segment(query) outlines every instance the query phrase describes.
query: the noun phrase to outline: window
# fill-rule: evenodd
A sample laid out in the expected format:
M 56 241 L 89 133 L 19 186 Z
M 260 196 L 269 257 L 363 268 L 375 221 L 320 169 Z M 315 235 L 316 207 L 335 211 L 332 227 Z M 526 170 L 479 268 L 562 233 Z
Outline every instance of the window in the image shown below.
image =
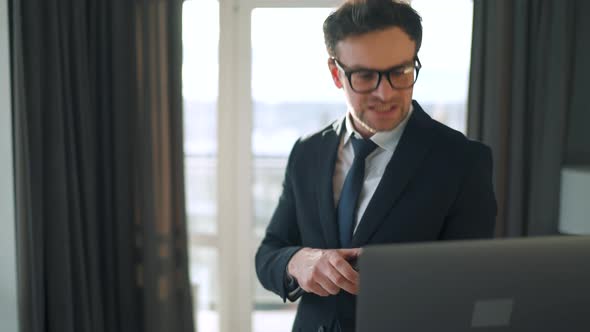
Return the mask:
M 253 213 L 253 249 L 259 244 L 276 205 L 282 188 L 282 182 L 288 155 L 296 139 L 301 136 L 318 130 L 344 114 L 345 109 L 340 92 L 333 85 L 327 66 L 328 55 L 325 49 L 322 32 L 323 19 L 331 12 L 332 8 L 256 8 L 251 13 L 252 66 L 252 97 L 253 113 L 252 144 L 253 166 L 252 198 L 254 206 Z M 254 297 L 253 332 L 277 331 L 290 331 L 296 308 L 294 304 L 283 304 L 279 297 L 263 289 L 253 274 Z
M 190 277 L 193 290 L 193 301 L 195 309 L 195 320 L 198 331 L 209 332 L 218 331 L 219 323 L 218 307 L 219 299 L 218 256 L 217 225 L 217 125 L 218 67 L 219 8 L 217 0 L 184 1 L 183 8 L 183 59 L 184 137 L 186 202 L 189 239 Z
M 433 118 L 451 127 L 464 133 L 466 132 L 466 110 L 471 48 L 473 5 L 472 0 L 456 0 L 448 1 L 426 0 L 412 0 L 412 6 L 422 16 L 423 32 L 422 46 L 419 54 L 423 66 L 414 90 L 414 97 Z

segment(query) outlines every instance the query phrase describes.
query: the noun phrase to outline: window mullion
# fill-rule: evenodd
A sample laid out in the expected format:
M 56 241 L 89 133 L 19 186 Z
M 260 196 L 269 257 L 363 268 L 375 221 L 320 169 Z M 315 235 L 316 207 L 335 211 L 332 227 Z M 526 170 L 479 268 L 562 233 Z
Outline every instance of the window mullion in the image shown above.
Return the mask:
M 251 115 L 252 111 L 250 92 L 250 11 L 240 5 L 239 0 L 220 0 L 219 81 L 218 114 L 218 138 L 219 146 L 218 173 L 218 209 L 220 288 L 219 308 L 220 320 L 220 332 L 244 331 L 249 332 L 251 328 L 251 271 L 253 264 L 251 253 L 251 189 Z
M 238 217 L 236 218 L 237 224 L 234 229 L 237 233 L 236 258 L 234 274 L 238 276 L 239 289 L 237 294 L 235 322 L 232 331 L 239 331 L 250 332 L 252 327 L 253 289 L 252 271 L 254 267 L 254 258 L 252 254 L 253 215 L 252 178 L 253 165 L 252 152 L 252 122 L 253 112 L 251 92 L 251 13 L 252 7 L 243 5 L 236 8 L 238 26 L 237 33 L 237 44 L 238 50 L 235 54 L 238 69 L 234 83 L 237 98 L 236 117 L 238 121 L 238 128 L 235 144 L 238 150 L 237 154 L 238 162 L 235 168 L 238 189 L 236 193 Z

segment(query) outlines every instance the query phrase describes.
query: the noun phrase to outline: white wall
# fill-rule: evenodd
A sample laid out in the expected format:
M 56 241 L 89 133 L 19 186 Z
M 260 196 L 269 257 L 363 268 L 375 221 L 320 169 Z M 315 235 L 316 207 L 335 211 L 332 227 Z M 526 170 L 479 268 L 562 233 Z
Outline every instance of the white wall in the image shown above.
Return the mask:
M 12 140 L 11 100 L 10 79 L 10 66 L 8 4 L 8 0 L 0 0 L 0 331 L 5 332 L 18 332 L 18 319 L 16 265 L 15 224 L 14 207 L 13 155 Z

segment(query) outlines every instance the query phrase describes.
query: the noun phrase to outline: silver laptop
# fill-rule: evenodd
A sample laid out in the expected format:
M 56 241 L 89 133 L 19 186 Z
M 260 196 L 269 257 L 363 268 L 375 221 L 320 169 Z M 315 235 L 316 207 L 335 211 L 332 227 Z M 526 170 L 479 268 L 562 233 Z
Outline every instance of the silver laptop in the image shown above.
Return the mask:
M 357 300 L 357 332 L 376 331 L 425 332 L 502 331 L 537 332 L 590 332 L 590 236 L 556 236 L 534 238 L 485 240 L 375 246 L 365 248 L 359 260 L 360 280 L 360 290 Z

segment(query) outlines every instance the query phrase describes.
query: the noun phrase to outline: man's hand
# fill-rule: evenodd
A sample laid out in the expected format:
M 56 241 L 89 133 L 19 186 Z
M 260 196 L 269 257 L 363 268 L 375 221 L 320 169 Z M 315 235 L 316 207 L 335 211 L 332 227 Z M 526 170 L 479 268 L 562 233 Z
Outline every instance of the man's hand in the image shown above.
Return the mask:
M 287 267 L 288 273 L 296 279 L 300 287 L 307 292 L 316 294 L 322 296 L 336 295 L 342 289 L 352 294 L 358 294 L 358 272 L 351 267 L 349 261 L 357 259 L 361 252 L 361 248 L 343 249 L 321 249 L 303 248 L 294 255 L 289 262 Z

